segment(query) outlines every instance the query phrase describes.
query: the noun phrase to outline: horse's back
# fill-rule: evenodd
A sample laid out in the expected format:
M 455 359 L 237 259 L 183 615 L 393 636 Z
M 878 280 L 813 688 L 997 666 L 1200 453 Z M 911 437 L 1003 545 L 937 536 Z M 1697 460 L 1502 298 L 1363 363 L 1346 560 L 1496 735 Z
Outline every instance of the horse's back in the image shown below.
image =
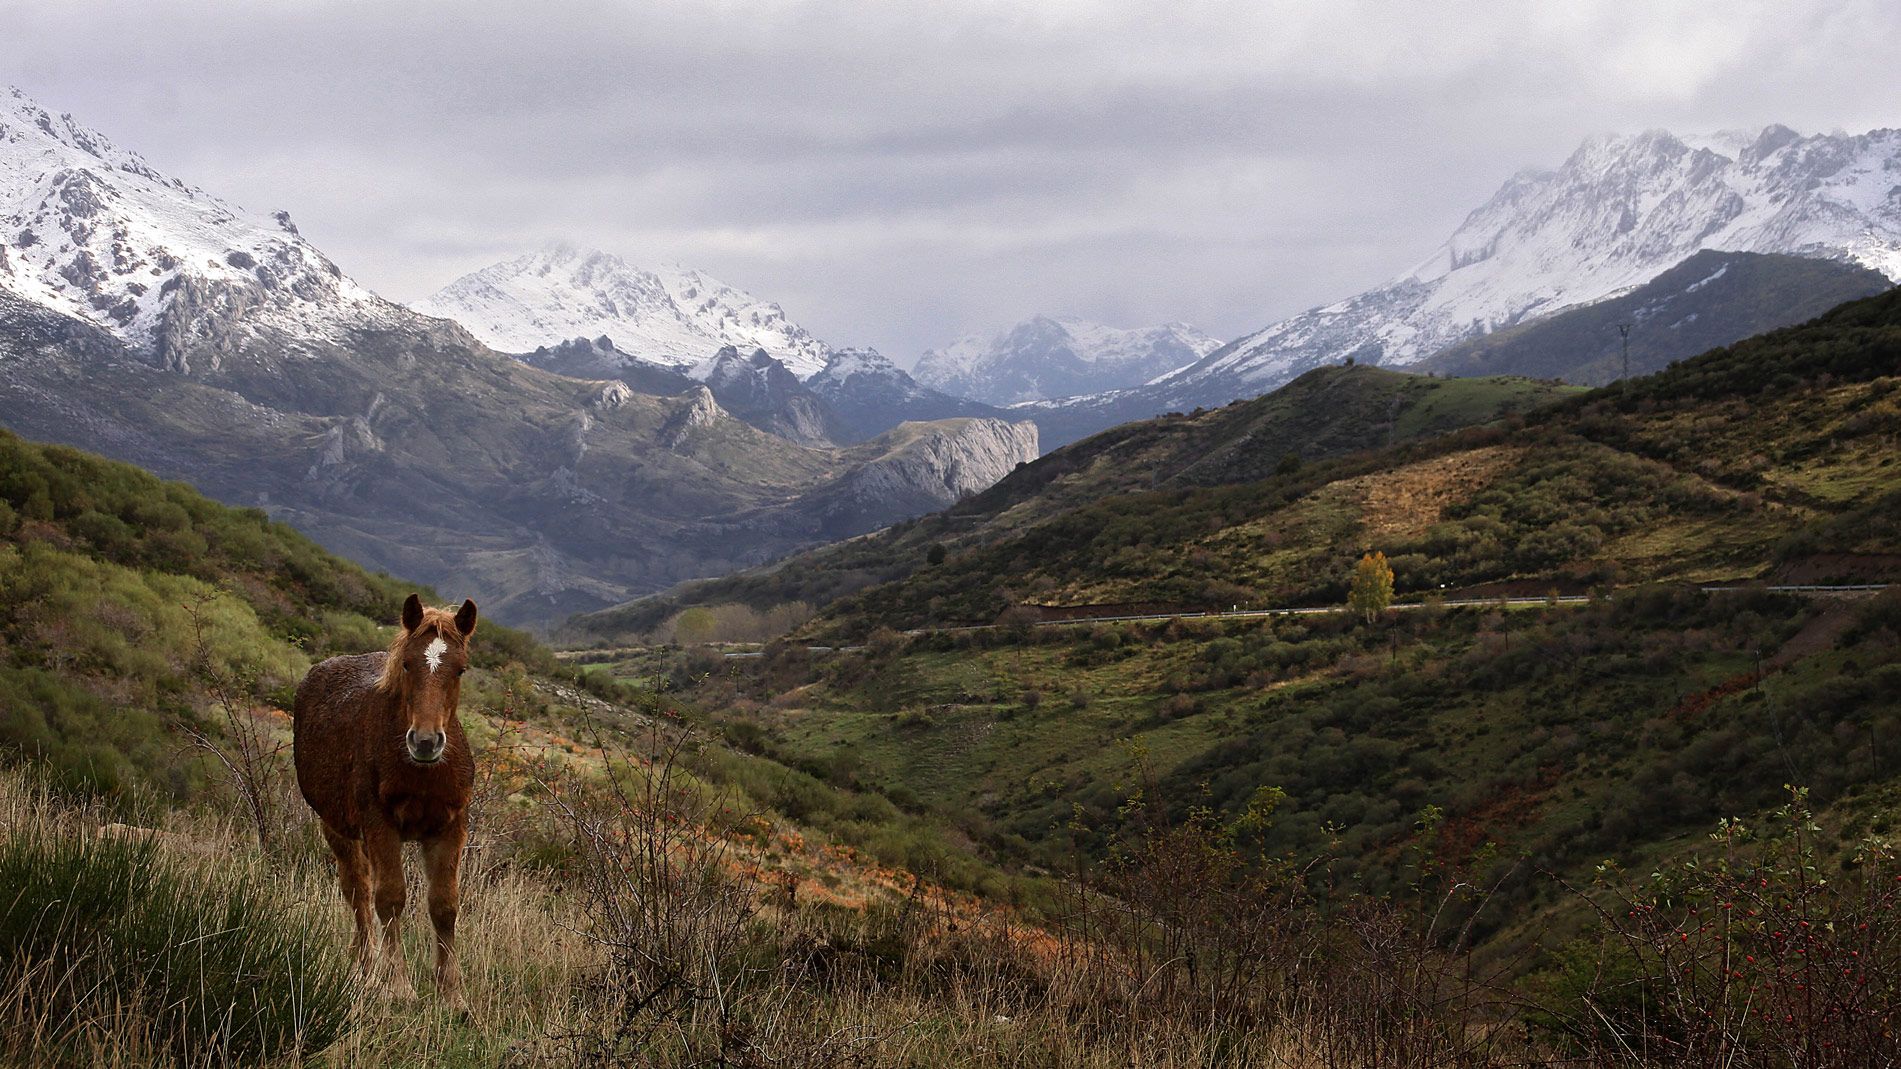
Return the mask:
M 297 689 L 293 705 L 293 760 L 301 793 L 318 815 L 340 832 L 351 832 L 356 821 L 352 818 L 350 797 L 361 740 L 374 703 L 376 685 L 387 653 L 378 652 L 364 655 L 332 657 L 312 667 Z

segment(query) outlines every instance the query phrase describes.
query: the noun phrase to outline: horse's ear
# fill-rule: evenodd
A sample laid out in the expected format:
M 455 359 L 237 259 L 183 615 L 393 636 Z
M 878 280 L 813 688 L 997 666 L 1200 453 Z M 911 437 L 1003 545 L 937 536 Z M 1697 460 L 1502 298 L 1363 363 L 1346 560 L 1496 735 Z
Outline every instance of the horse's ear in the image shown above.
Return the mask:
M 466 598 L 453 620 L 457 629 L 465 638 L 473 633 L 477 621 L 477 605 L 471 600 Z
M 423 621 L 423 607 L 419 594 L 411 593 L 404 602 L 402 614 L 402 624 L 405 631 L 414 631 Z

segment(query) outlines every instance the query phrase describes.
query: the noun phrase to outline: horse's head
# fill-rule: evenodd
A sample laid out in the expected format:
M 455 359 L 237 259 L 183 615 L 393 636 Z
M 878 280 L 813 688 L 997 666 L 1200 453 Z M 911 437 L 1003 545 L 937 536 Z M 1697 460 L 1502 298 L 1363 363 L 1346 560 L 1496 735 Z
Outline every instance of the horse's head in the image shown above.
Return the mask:
M 401 632 L 390 647 L 381 682 L 382 689 L 396 697 L 396 710 L 405 728 L 403 740 L 408 759 L 423 765 L 433 765 L 443 759 L 448 745 L 448 729 L 457 714 L 460 678 L 468 663 L 468 643 L 477 623 L 477 606 L 469 599 L 456 612 L 424 607 L 418 595 L 413 593 L 404 601 Z

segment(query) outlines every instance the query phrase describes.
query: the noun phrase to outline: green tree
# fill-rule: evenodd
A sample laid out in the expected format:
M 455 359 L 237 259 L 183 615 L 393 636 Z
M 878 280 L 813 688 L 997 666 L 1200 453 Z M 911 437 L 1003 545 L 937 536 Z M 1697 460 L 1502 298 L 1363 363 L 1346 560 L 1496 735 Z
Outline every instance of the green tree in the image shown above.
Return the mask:
M 1362 615 L 1370 625 L 1391 605 L 1394 586 L 1394 573 L 1383 552 L 1369 552 L 1363 556 L 1354 569 L 1349 592 L 1348 603 L 1350 609 Z
M 943 563 L 947 554 L 947 548 L 941 543 L 932 543 L 927 553 L 927 560 L 929 565 L 936 566 Z
M 714 613 L 706 607 L 692 607 L 676 615 L 673 621 L 674 640 L 682 645 L 696 645 L 713 641 L 719 622 Z

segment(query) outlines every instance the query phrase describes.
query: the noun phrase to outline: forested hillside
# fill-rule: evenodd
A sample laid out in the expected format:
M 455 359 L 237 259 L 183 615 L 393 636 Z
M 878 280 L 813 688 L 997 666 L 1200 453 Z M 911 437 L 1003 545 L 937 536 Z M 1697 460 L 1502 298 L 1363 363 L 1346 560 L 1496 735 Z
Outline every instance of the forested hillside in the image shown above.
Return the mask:
M 1198 607 L 1309 605 L 1341 600 L 1350 566 L 1367 548 L 1381 549 L 1393 561 L 1402 597 L 1437 591 L 1582 591 L 1664 580 L 1697 582 L 1789 576 L 1811 581 L 1875 581 L 1896 575 L 1893 521 L 1901 505 L 1897 476 L 1901 399 L 1893 374 L 1901 364 L 1901 296 L 1892 292 L 1837 308 L 1825 317 L 1687 360 L 1661 373 L 1578 395 L 1500 426 L 1479 427 L 1284 470 L 1253 483 L 1118 494 L 1061 511 L 999 539 L 948 554 L 943 563 L 832 604 L 814 627 L 816 635 L 863 635 L 870 627 L 989 622 L 1013 604 L 1159 603 Z

